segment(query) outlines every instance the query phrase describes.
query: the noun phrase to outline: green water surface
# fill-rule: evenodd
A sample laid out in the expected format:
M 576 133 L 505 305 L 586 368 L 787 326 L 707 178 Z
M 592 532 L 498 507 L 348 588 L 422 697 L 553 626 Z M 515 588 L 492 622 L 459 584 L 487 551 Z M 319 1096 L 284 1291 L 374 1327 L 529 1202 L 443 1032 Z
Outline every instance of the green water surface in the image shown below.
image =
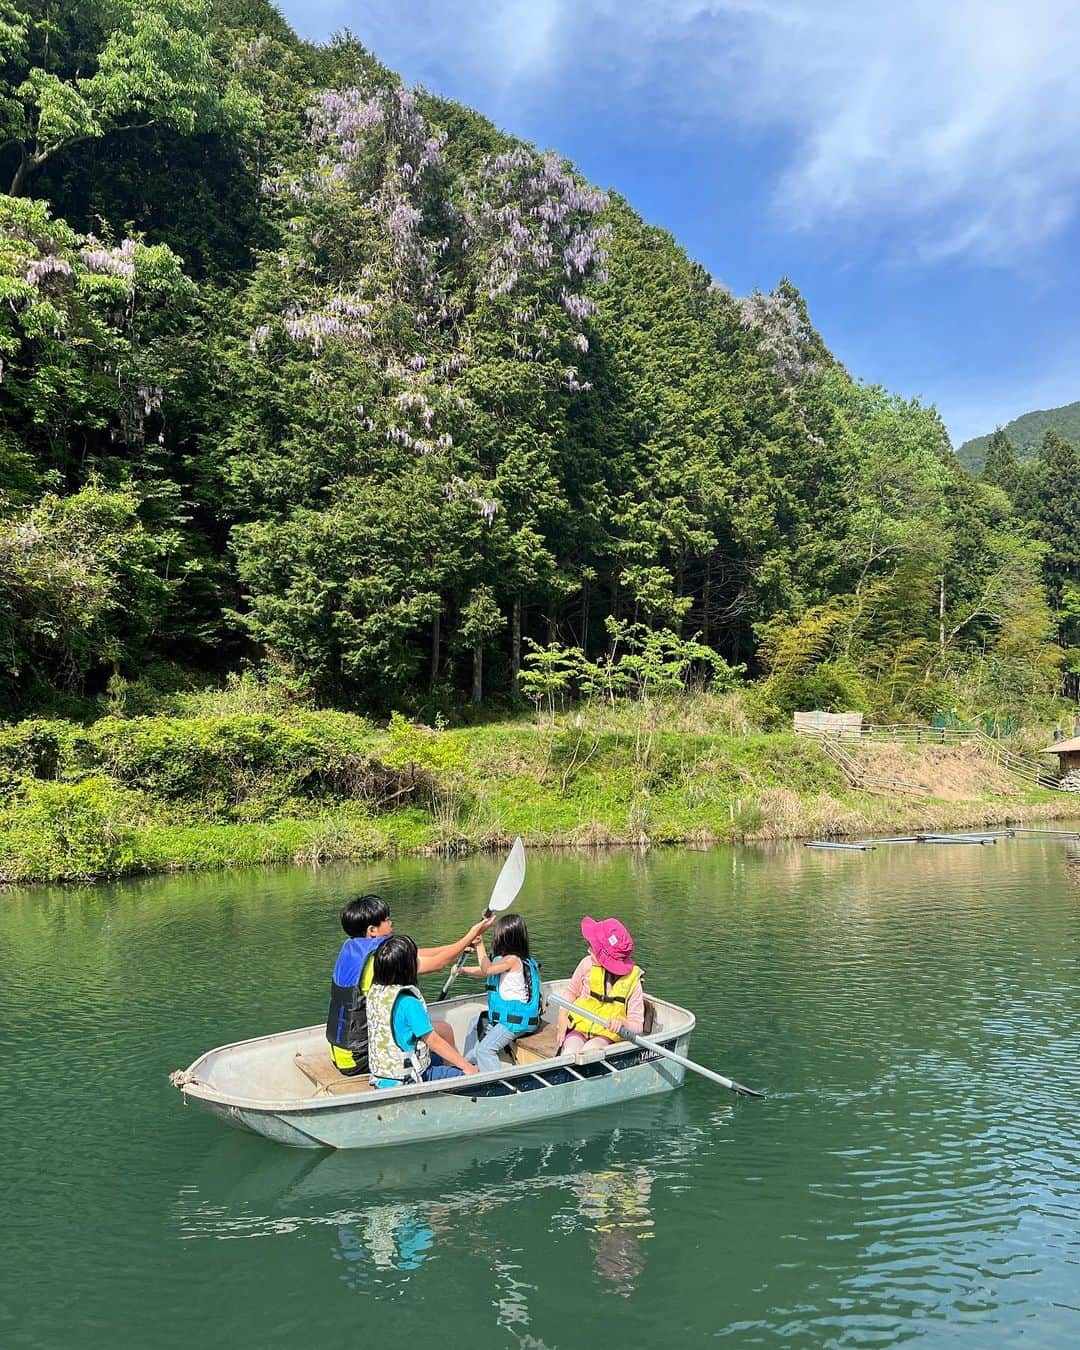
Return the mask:
M 649 987 L 697 1012 L 694 1056 L 769 1094 L 766 1103 L 740 1100 L 699 1079 L 666 1097 L 514 1131 L 373 1154 L 294 1151 L 229 1129 L 179 1098 L 166 1076 L 213 1045 L 322 1020 L 341 902 L 361 889 L 378 889 L 391 900 L 397 928 L 428 944 L 453 938 L 478 914 L 499 867 L 492 858 L 160 879 L 93 889 L 16 891 L 0 898 L 0 1344 L 7 1347 L 470 1347 L 807 1346 L 933 1345 L 1065 1347 L 1080 1344 L 1080 890 L 1065 842 L 1027 839 L 986 847 L 889 846 L 864 855 L 783 848 L 533 856 L 521 905 L 547 978 L 567 973 L 582 953 L 580 916 L 617 914 L 634 931 Z

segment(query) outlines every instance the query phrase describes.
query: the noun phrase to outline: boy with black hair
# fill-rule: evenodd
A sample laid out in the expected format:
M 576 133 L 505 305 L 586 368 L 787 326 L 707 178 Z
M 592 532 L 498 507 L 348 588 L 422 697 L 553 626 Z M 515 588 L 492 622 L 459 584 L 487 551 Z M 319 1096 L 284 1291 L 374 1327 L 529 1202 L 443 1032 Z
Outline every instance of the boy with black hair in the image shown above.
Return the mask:
M 373 953 L 394 931 L 388 903 L 379 895 L 365 894 L 348 901 L 341 912 L 341 923 L 346 936 L 333 971 L 326 1032 L 332 1062 L 344 1076 L 368 1073 L 368 1041 L 366 995 L 373 979 Z M 418 950 L 419 973 L 431 973 L 448 965 L 495 921 L 491 918 L 474 925 L 459 942 Z

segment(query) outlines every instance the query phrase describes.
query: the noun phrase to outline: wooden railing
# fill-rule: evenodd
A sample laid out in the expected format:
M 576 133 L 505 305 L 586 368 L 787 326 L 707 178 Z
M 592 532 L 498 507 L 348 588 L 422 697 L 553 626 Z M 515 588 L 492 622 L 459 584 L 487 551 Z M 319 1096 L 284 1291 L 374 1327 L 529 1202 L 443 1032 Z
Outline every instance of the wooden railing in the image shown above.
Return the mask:
M 986 735 L 976 728 L 968 727 L 931 727 L 914 724 L 868 724 L 863 728 L 861 738 L 862 742 L 898 744 L 952 745 L 977 743 L 979 737 Z
M 1062 790 L 1058 779 L 1048 767 L 1036 757 L 1023 755 L 1010 749 L 980 730 L 976 743 L 986 757 L 1008 771 L 1014 773 L 1030 784 L 1051 790 Z
M 1036 757 L 1019 753 L 1005 746 L 978 727 L 931 727 L 914 724 L 866 724 L 857 733 L 847 730 L 841 735 L 830 731 L 800 728 L 796 734 L 810 737 L 818 742 L 833 761 L 841 767 L 853 786 L 861 787 L 870 782 L 877 784 L 880 791 L 906 791 L 924 795 L 930 795 L 918 786 L 871 775 L 840 745 L 879 744 L 946 746 L 973 745 L 981 755 L 1021 779 L 1025 784 L 1051 790 L 1061 790 L 1057 777 Z
M 885 777 L 871 773 L 851 755 L 841 742 L 841 738 L 834 733 L 806 730 L 799 733 L 808 736 L 819 744 L 826 755 L 843 773 L 850 786 L 875 795 L 927 797 L 929 793 L 918 785 L 902 780 Z

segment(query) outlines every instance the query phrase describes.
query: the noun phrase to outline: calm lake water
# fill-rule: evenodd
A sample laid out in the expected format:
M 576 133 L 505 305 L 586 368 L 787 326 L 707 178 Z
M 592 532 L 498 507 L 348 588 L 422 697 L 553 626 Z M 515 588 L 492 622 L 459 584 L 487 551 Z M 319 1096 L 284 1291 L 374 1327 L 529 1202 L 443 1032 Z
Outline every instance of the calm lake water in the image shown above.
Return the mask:
M 0 1104 L 3 1110 L 0 1344 L 13 1347 L 430 1347 L 547 1347 L 765 1345 L 1075 1346 L 1080 1340 L 1080 887 L 1063 841 L 1015 841 L 987 847 L 892 846 L 861 855 L 782 848 L 532 857 L 520 904 L 547 977 L 568 972 L 581 953 L 580 916 L 618 914 L 634 931 L 650 988 L 697 1011 L 694 1057 L 769 1094 L 766 1103 L 740 1100 L 697 1078 L 665 1098 L 522 1130 L 376 1154 L 299 1152 L 229 1130 L 178 1097 L 166 1075 L 212 1045 L 322 1020 L 341 902 L 362 888 L 390 897 L 398 930 L 430 943 L 455 937 L 480 911 L 499 866 L 493 859 L 186 877 L 79 890 L 40 890 L 0 896 Z

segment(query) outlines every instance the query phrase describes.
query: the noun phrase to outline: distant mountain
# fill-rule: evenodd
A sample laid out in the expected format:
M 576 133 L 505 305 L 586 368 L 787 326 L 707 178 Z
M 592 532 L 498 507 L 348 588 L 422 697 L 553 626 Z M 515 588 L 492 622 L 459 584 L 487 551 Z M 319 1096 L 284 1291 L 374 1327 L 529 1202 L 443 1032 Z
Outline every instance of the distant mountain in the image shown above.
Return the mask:
M 1022 415 L 1006 424 L 1003 429 L 1011 441 L 1021 461 L 1033 458 L 1037 452 L 1046 430 L 1053 429 L 1068 440 L 1080 443 L 1080 401 L 1052 409 L 1033 411 Z M 972 472 L 980 472 L 983 466 L 990 437 L 990 433 L 964 442 L 956 452 L 961 463 Z

